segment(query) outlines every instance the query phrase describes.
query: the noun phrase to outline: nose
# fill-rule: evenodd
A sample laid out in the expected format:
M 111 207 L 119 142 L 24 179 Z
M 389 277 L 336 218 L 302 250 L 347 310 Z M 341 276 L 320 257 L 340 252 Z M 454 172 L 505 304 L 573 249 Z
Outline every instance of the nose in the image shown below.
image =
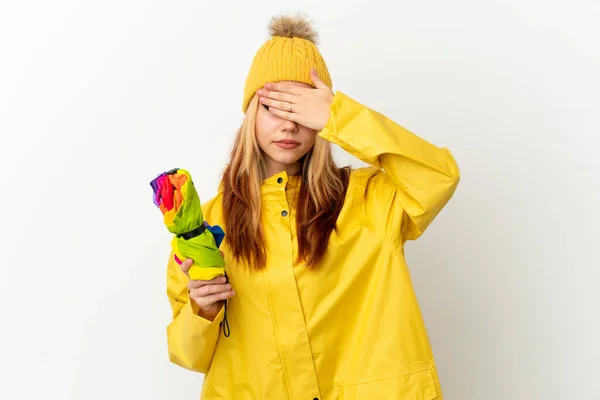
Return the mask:
M 286 119 L 282 118 L 282 127 L 283 131 L 287 132 L 291 132 L 294 133 L 298 131 L 298 126 L 296 122 Z

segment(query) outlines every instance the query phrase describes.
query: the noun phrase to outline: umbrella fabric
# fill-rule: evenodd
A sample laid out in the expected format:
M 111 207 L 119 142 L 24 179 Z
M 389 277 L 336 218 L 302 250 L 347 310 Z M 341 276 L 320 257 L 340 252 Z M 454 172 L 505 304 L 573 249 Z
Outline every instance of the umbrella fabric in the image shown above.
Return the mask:
M 190 174 L 187 170 L 175 168 L 157 176 L 150 184 L 154 192 L 154 204 L 159 208 L 163 215 L 164 222 L 169 232 L 174 234 L 171 243 L 174 259 L 179 265 L 187 258 L 193 259 L 194 263 L 188 272 L 191 280 L 209 280 L 215 277 L 224 275 L 225 262 L 218 249 L 225 235 L 220 226 L 210 226 L 204 219 L 199 196 L 196 190 Z

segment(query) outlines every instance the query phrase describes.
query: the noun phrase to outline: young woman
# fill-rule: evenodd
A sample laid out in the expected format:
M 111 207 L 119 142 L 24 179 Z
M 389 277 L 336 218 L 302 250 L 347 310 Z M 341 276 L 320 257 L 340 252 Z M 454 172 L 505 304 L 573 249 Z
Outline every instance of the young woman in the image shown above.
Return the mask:
M 228 280 L 219 277 L 211 281 L 191 281 L 186 273 L 194 260 L 187 260 L 181 265 L 168 261 L 168 294 L 174 317 L 168 328 L 169 360 L 182 367 L 205 374 L 201 399 L 274 399 L 278 400 L 393 399 L 430 400 L 443 398 L 435 363 L 404 256 L 404 242 L 418 238 L 452 197 L 459 181 L 459 170 L 449 150 L 432 145 L 381 114 L 338 91 L 334 93 L 327 67 L 316 45 L 316 35 L 307 21 L 299 17 L 276 17 L 270 23 L 271 38 L 257 51 L 247 78 L 243 102 L 244 120 L 237 137 L 217 195 L 202 206 L 207 222 L 222 225 L 227 235 L 222 245 Z M 364 168 L 338 168 L 331 157 L 332 142 L 371 166 Z

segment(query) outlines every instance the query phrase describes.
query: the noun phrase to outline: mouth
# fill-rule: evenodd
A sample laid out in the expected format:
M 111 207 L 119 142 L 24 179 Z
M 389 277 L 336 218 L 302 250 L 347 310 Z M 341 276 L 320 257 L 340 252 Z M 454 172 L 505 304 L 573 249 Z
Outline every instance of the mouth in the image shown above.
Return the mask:
M 285 139 L 274 142 L 277 146 L 283 149 L 293 149 L 301 145 L 300 144 L 300 143 L 296 141 L 287 139 Z

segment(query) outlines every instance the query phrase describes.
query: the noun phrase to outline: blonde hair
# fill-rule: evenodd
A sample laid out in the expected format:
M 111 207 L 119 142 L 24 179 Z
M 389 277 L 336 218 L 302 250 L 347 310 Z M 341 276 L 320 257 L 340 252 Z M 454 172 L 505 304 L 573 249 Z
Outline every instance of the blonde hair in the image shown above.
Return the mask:
M 231 153 L 229 162 L 223 174 L 223 199 L 222 206 L 228 245 L 235 260 L 249 264 L 254 269 L 262 269 L 266 263 L 266 256 L 264 246 L 264 231 L 261 224 L 261 191 L 262 181 L 267 178 L 264 155 L 257 141 L 255 129 L 258 100 L 255 95 L 251 100 L 243 122 L 237 133 Z M 298 262 L 305 262 L 308 267 L 315 267 L 324 255 L 331 231 L 335 229 L 335 223 L 343 205 L 349 177 L 349 168 L 337 168 L 333 159 L 330 143 L 317 136 L 313 148 L 304 156 L 301 185 L 297 205 L 297 212 Z

